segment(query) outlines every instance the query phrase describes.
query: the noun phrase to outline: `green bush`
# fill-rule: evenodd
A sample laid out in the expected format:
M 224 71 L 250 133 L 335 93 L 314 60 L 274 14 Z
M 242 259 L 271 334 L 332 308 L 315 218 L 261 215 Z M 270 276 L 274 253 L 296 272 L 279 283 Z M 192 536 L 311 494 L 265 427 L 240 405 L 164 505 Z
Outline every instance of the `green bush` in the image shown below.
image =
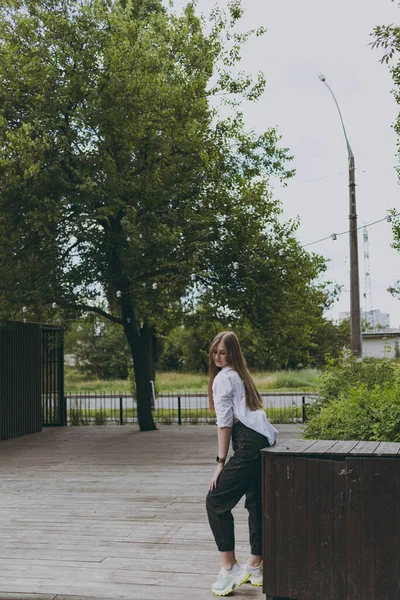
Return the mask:
M 372 389 L 376 386 L 392 385 L 396 379 L 396 368 L 392 362 L 376 359 L 366 358 L 360 361 L 354 358 L 349 358 L 329 367 L 322 379 L 322 384 L 319 389 L 319 393 L 320 401 L 325 403 L 342 395 L 353 388 L 363 385 L 368 389 Z
M 107 422 L 107 415 L 105 410 L 99 410 L 101 411 L 96 411 L 94 415 L 94 425 L 101 426 L 105 425 Z
M 69 410 L 70 425 L 75 426 L 80 426 L 82 423 L 82 403 L 75 402 L 74 406 Z
M 368 440 L 377 441 L 400 441 L 400 402 L 399 375 L 394 364 L 387 361 L 368 359 L 358 363 L 355 359 L 349 359 L 332 368 L 323 378 L 318 401 L 308 407 L 307 413 L 309 417 L 303 435 L 308 439 Z
M 320 379 L 320 384 L 318 390 L 318 400 L 308 406 L 307 412 L 308 418 L 313 418 L 324 406 L 337 399 L 347 397 L 352 390 L 364 385 L 366 389 L 372 389 L 376 386 L 395 385 L 397 377 L 397 372 L 395 364 L 389 361 L 367 358 L 361 361 L 351 357 L 339 360 L 337 363 L 331 363 L 325 373 Z
M 364 385 L 348 390 L 346 395 L 342 395 L 328 403 L 306 423 L 304 437 L 308 439 L 368 440 L 373 441 L 400 441 L 400 391 L 397 385 L 391 386 L 387 384 L 383 386 L 377 385 L 371 389 Z

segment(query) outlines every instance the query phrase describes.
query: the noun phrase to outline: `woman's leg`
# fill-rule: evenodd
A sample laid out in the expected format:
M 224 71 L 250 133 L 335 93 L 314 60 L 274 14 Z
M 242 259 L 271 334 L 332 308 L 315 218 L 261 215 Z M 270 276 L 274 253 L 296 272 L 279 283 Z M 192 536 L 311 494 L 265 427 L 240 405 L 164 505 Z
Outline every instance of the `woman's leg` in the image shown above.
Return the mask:
M 235 552 L 234 522 L 232 514 L 232 510 L 244 495 L 248 486 L 248 480 L 242 467 L 240 458 L 233 456 L 228 462 L 224 468 L 218 480 L 216 488 L 208 493 L 206 501 L 206 505 L 210 526 L 214 536 L 218 549 L 221 553 L 222 563 L 225 569 L 230 570 L 236 561 Z
M 249 514 L 248 520 L 249 528 L 249 538 L 251 550 L 251 556 L 248 563 L 249 565 L 254 567 L 261 564 L 263 551 L 262 544 L 262 490 L 261 467 L 261 456 L 254 467 L 254 476 L 251 485 L 246 491 L 246 497 L 245 506 Z

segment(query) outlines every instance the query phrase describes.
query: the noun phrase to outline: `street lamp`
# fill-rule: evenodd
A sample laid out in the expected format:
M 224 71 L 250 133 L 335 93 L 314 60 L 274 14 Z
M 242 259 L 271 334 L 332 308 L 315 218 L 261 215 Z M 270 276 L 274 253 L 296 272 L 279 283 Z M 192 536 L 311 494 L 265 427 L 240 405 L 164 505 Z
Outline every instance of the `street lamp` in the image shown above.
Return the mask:
M 360 306 L 359 276 L 358 255 L 357 221 L 356 202 L 355 163 L 354 156 L 347 135 L 341 112 L 335 96 L 324 75 L 320 73 L 319 78 L 326 86 L 330 92 L 335 102 L 341 122 L 346 142 L 348 154 L 349 182 L 349 230 L 350 252 L 350 312 L 351 334 L 351 350 L 354 356 L 361 357 L 362 353 L 361 323 Z

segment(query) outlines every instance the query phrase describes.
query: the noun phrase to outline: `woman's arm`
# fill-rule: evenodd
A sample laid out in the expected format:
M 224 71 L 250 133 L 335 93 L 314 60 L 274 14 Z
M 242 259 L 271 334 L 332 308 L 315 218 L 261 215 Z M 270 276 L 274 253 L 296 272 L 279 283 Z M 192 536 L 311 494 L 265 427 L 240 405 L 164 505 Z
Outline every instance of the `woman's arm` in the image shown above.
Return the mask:
M 218 427 L 218 456 L 221 458 L 226 458 L 229 449 L 232 427 Z M 209 490 L 211 491 L 217 487 L 217 482 L 220 475 L 224 467 L 224 463 L 219 463 L 215 471 L 209 486 Z
M 218 456 L 221 458 L 226 458 L 228 453 L 230 442 L 231 437 L 232 427 L 218 427 Z

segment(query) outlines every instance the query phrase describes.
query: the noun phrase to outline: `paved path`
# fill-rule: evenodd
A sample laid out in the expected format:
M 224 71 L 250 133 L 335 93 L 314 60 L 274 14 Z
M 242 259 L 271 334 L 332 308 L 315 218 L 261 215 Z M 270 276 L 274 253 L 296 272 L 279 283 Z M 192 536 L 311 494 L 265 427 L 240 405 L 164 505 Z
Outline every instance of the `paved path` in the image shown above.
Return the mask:
M 216 445 L 216 426 L 164 426 L 158 431 L 142 433 L 130 426 L 52 428 L 36 434 L 0 443 L 0 599 L 41 600 L 93 599 L 168 600 L 206 600 L 212 598 L 210 587 L 219 568 L 219 559 L 208 525 L 203 499 L 215 465 Z M 248 554 L 246 514 L 242 503 L 235 509 L 238 557 L 244 560 Z M 247 585 L 235 591 L 236 598 L 263 598 L 261 590 Z M 297 425 L 278 426 L 284 437 L 298 437 L 300 429 Z

